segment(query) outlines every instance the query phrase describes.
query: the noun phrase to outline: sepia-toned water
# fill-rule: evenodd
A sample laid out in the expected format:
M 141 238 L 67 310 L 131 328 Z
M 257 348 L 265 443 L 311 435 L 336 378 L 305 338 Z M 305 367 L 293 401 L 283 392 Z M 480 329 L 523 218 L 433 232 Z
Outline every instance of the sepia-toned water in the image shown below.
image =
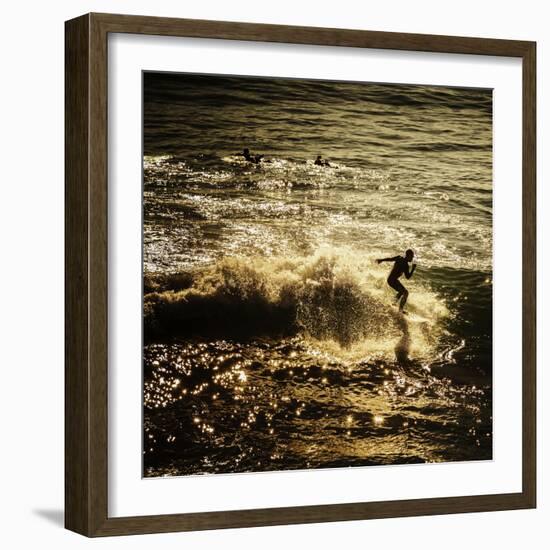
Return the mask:
M 490 90 L 272 79 L 144 73 L 143 250 L 144 290 L 144 477 L 492 459 L 492 95 Z M 399 313 L 386 280 L 392 263 L 377 264 L 374 259 L 402 254 L 409 247 L 416 252 L 417 271 L 410 280 L 401 280 L 410 291 L 405 317 Z M 245 147 L 265 157 L 256 165 L 237 155 Z M 316 166 L 312 161 L 320 154 L 331 166 Z

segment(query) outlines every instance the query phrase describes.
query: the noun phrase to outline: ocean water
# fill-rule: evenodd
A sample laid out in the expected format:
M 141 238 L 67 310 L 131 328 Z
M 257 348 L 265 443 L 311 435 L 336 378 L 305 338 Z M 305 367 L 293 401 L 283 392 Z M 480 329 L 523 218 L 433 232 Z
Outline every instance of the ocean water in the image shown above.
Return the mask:
M 145 477 L 492 459 L 492 94 L 490 90 L 401 85 L 144 73 L 143 248 L 144 294 L 144 392 L 143 471 Z M 386 280 L 392 263 L 377 264 L 375 259 L 401 254 L 413 248 L 418 269 L 410 280 L 401 279 L 410 292 L 405 316 L 399 313 Z M 265 157 L 256 165 L 237 155 L 245 147 Z M 331 164 L 322 168 L 312 162 L 319 154 Z

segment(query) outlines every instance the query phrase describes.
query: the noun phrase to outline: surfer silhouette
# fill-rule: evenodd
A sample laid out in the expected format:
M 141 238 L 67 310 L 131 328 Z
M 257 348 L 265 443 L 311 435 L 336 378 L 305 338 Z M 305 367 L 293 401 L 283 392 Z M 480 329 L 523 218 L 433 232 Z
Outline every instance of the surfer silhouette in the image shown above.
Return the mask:
M 389 258 L 385 258 L 376 260 L 378 264 L 392 261 L 394 264 L 387 280 L 388 285 L 393 289 L 397 291 L 396 301 L 399 301 L 399 309 L 402 313 L 407 300 L 409 293 L 408 291 L 398 279 L 404 274 L 407 280 L 412 277 L 417 265 L 413 263 L 411 269 L 409 269 L 409 263 L 414 259 L 414 253 L 411 249 L 407 249 L 404 256 L 397 256 Z
M 246 161 L 258 164 L 265 155 L 260 155 L 256 154 L 256 155 L 251 154 L 249 149 L 248 148 L 244 148 L 242 153 L 241 154 L 245 159 Z
M 330 167 L 331 166 L 329 162 L 327 160 L 323 160 L 321 155 L 318 155 L 315 161 L 314 162 L 315 165 L 318 166 Z

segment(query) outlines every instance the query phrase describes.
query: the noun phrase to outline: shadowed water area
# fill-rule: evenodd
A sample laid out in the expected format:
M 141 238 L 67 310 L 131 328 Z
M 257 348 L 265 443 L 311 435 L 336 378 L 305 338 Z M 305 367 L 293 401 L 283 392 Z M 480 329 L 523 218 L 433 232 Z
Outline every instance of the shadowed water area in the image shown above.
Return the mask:
M 144 476 L 159 476 L 492 459 L 492 94 L 490 90 L 273 79 L 144 73 L 143 250 L 144 288 Z M 399 313 L 386 280 L 392 264 L 377 264 L 374 259 L 402 254 L 406 248 L 414 249 L 418 268 L 412 279 L 402 281 L 410 292 L 406 317 Z M 244 147 L 266 156 L 258 163 L 248 162 L 239 154 Z M 331 166 L 315 166 L 316 155 L 323 155 Z

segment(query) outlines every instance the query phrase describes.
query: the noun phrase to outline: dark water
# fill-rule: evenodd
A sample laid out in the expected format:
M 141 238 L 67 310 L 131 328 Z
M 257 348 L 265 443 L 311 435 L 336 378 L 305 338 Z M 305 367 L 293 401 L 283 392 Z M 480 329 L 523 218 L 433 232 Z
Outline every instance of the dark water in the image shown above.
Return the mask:
M 144 476 L 490 459 L 492 455 L 491 347 L 492 317 L 492 96 L 489 90 L 158 74 L 145 74 L 144 81 Z M 391 264 L 376 265 L 375 259 L 403 253 L 406 248 L 415 249 L 418 270 L 405 284 L 410 292 L 407 316 L 399 315 L 385 281 Z M 255 165 L 235 154 L 245 147 L 267 156 Z M 312 164 L 318 153 L 330 161 L 330 168 Z

